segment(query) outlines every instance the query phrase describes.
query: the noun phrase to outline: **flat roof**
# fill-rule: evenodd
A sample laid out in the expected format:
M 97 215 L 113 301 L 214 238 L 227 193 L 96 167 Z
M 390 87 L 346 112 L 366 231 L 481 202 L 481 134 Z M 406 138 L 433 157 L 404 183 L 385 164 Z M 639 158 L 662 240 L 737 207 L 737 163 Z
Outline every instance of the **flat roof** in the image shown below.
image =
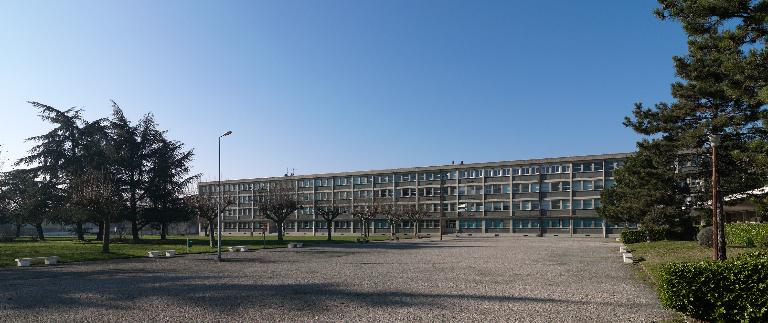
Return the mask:
M 502 161 L 478 163 L 453 164 L 404 168 L 397 168 L 374 170 L 343 172 L 311 174 L 289 176 L 293 179 L 306 179 L 322 177 L 333 177 L 363 175 L 372 175 L 382 173 L 404 173 L 420 171 L 427 171 L 450 170 L 469 168 L 474 168 L 493 167 L 551 163 L 564 162 L 572 162 L 611 159 L 624 159 L 634 153 L 614 153 L 610 154 L 604 154 L 546 158 Z M 282 180 L 287 178 L 284 176 L 277 176 L 273 177 L 254 178 L 227 180 L 222 180 L 222 183 L 241 183 L 277 180 Z M 206 182 L 200 182 L 199 185 L 205 185 L 218 183 L 215 181 L 210 181 Z

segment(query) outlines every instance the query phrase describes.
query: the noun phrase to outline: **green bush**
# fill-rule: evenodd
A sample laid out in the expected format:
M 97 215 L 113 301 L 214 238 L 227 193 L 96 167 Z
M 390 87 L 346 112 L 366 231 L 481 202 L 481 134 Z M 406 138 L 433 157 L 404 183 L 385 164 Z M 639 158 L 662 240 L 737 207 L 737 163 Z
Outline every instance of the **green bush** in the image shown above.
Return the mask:
M 768 224 L 742 223 L 730 223 L 725 226 L 727 244 L 731 246 L 737 246 L 754 247 L 760 244 L 762 245 L 768 235 Z
M 622 242 L 628 244 L 644 242 L 649 241 L 658 241 L 665 240 L 668 232 L 668 230 L 664 228 L 654 228 L 652 229 L 626 230 L 621 232 L 621 238 Z
M 746 260 L 759 260 L 764 258 L 768 258 L 768 251 L 755 251 L 751 252 L 747 252 L 740 254 L 733 258 L 731 259 Z
M 764 235 L 762 239 L 758 241 L 758 247 L 762 248 L 763 249 L 768 249 L 768 235 Z
M 768 321 L 768 252 L 746 254 L 724 262 L 672 263 L 665 265 L 661 268 L 659 283 L 659 296 L 662 304 L 696 319 L 708 321 L 727 321 L 764 322 Z
M 621 232 L 621 240 L 626 244 L 645 242 L 647 238 L 645 234 L 645 231 L 641 230 L 626 230 Z
M 698 232 L 697 237 L 697 241 L 700 246 L 710 248 L 713 246 L 713 231 L 712 227 L 704 227 Z
M 642 230 L 646 232 L 646 234 L 648 241 L 659 241 L 666 240 L 667 232 L 668 234 L 668 229 L 664 228 L 647 228 L 649 229 L 644 229 Z

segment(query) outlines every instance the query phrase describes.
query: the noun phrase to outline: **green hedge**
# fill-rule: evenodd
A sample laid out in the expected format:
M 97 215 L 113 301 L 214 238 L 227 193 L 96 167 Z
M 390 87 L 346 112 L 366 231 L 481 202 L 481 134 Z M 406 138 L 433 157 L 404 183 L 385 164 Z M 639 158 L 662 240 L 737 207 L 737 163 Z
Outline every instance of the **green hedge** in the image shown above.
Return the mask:
M 665 240 L 668 230 L 663 228 L 658 228 L 654 229 L 648 229 L 630 230 L 626 230 L 621 232 L 621 238 L 622 242 L 628 244 L 644 242 L 649 241 L 658 241 Z
M 768 247 L 764 245 L 768 238 L 768 224 L 737 223 L 730 223 L 725 225 L 726 235 L 726 241 L 728 245 L 735 246 L 743 246 L 752 247 L 759 246 Z
M 644 231 L 642 230 L 626 230 L 621 232 L 621 240 L 626 244 L 645 242 L 647 238 Z
M 724 262 L 672 263 L 663 266 L 660 271 L 659 290 L 659 296 L 662 304 L 696 319 L 708 321 L 723 321 L 764 322 L 768 321 L 768 253 L 750 253 Z

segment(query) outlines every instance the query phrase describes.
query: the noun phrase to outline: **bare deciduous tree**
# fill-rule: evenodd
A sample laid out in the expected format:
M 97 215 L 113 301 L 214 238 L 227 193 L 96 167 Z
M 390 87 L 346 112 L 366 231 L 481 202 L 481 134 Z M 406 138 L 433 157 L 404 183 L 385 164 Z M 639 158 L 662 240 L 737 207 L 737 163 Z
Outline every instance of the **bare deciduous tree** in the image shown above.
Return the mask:
M 390 236 L 394 239 L 396 232 L 396 226 L 401 223 L 402 223 L 405 218 L 405 213 L 402 209 L 398 209 L 394 207 L 392 207 L 390 212 L 386 213 L 388 223 L 390 227 Z
M 109 238 L 111 220 L 116 218 L 124 204 L 123 198 L 113 178 L 104 172 L 88 170 L 80 177 L 74 180 L 71 184 L 72 201 L 74 205 L 92 214 L 93 218 L 97 219 L 103 227 L 102 250 L 103 253 L 109 253 L 109 249 L 110 237 Z
M 303 207 L 296 195 L 294 181 L 288 180 L 283 180 L 269 183 L 268 189 L 259 190 L 260 195 L 255 204 L 259 212 L 266 218 L 274 222 L 277 230 L 278 241 L 283 241 L 283 225 L 290 215 Z
M 327 208 L 320 208 L 315 211 L 326 223 L 327 231 L 327 241 L 332 241 L 332 234 L 333 222 L 336 218 L 345 213 L 339 208 L 334 208 L 331 207 Z
M 369 237 L 371 224 L 374 219 L 379 216 L 388 217 L 392 212 L 392 208 L 390 205 L 386 205 L 375 199 L 372 199 L 370 203 L 365 205 L 361 205 L 355 206 L 352 212 L 352 216 L 360 220 L 363 228 L 362 234 L 366 239 Z
M 430 214 L 423 205 L 419 206 L 407 207 L 403 210 L 404 216 L 407 220 L 411 221 L 414 226 L 413 233 L 414 237 L 417 237 L 418 231 L 418 226 L 420 221 L 427 217 L 430 217 Z
M 191 194 L 185 198 L 188 205 L 198 218 L 199 222 L 204 221 L 209 239 L 209 245 L 212 249 L 214 246 L 215 226 L 219 215 L 218 210 L 218 201 L 220 198 L 217 193 L 211 192 L 199 192 L 196 194 Z M 221 202 L 221 212 L 223 212 L 234 204 L 234 199 L 227 197 Z

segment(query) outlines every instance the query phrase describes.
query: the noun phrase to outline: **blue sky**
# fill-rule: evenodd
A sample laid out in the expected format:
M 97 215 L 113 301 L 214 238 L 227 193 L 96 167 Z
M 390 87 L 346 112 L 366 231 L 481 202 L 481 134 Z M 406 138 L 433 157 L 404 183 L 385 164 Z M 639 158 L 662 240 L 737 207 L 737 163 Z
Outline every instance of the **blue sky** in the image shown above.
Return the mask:
M 476 162 L 632 151 L 638 136 L 620 124 L 635 102 L 653 103 L 670 99 L 668 86 L 675 78 L 671 56 L 685 54 L 685 36 L 676 23 L 658 21 L 652 14 L 656 1 L 325 1 L 4 1 L 0 5 L 0 141 L 9 159 L 19 158 L 30 146 L 22 140 L 48 130 L 26 101 L 35 100 L 58 107 L 82 107 L 90 119 L 109 115 L 111 98 L 118 102 L 133 121 L 150 111 L 171 137 L 182 141 L 197 154 L 193 167 L 207 179 L 216 178 L 216 137 L 228 129 L 235 133 L 225 139 L 222 150 L 224 179 L 282 175 L 288 166 L 299 174 L 445 164 L 455 161 Z

